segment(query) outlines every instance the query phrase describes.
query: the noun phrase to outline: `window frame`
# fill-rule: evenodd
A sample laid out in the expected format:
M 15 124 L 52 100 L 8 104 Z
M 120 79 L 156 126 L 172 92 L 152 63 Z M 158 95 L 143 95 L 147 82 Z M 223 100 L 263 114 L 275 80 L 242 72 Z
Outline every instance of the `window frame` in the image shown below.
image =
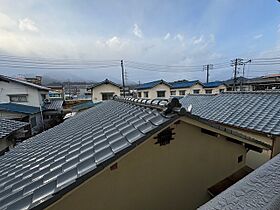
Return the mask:
M 179 90 L 179 96 L 185 96 L 186 94 L 186 90 Z M 183 93 L 183 94 L 182 95 L 182 93 Z
M 28 95 L 26 94 L 15 94 L 13 95 L 9 95 L 9 98 L 10 102 L 17 103 L 21 103 L 28 102 Z M 16 101 L 15 98 L 18 98 Z
M 144 91 L 143 93 L 143 97 L 146 98 L 150 97 L 149 96 L 149 91 Z
M 165 98 L 166 96 L 166 91 L 164 90 L 161 90 L 157 91 L 157 97 L 160 98 Z M 160 93 L 163 93 L 163 96 L 160 96 Z

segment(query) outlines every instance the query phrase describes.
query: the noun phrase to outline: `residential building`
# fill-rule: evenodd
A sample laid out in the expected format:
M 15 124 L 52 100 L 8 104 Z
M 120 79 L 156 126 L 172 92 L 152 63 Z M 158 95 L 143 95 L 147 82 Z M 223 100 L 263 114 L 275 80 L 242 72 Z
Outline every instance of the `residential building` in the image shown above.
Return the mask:
M 38 85 L 22 80 L 2 75 L 0 75 L 0 103 L 14 103 L 21 104 L 26 106 L 39 107 L 44 103 L 44 100 L 48 98 L 48 92 L 50 89 L 46 87 Z
M 12 147 L 16 144 L 16 141 L 18 141 L 21 139 L 28 138 L 26 137 L 30 136 L 30 128 L 29 123 L 21 122 L 13 120 L 1 119 L 0 120 L 0 155 L 2 155 L 6 152 L 10 150 L 8 149 Z
M 42 83 L 42 76 L 37 76 L 33 77 L 26 77 L 24 78 L 27 82 L 32 83 L 38 85 L 40 85 L 41 87 Z
M 202 93 L 205 94 L 217 94 L 225 92 L 227 89 L 226 85 L 222 82 L 220 81 L 217 81 L 213 82 L 205 83 L 204 82 L 203 87 Z
M 253 78 L 250 79 L 242 77 L 238 77 L 235 82 L 235 90 L 238 91 L 267 91 L 280 90 L 280 75 L 278 74 L 271 74 L 273 75 L 269 75 Z M 226 86 L 227 84 L 227 89 L 230 91 L 234 90 L 234 79 L 230 79 L 230 80 L 225 81 Z
M 49 98 L 52 99 L 64 99 L 64 90 L 63 85 L 49 85 L 48 88 L 50 88 L 49 94 Z
M 188 94 L 199 94 L 203 93 L 203 85 L 199 80 L 189 81 L 185 80 L 182 80 L 173 82 L 170 83 L 171 87 L 170 94 L 172 96 L 184 96 Z
M 165 81 L 163 80 L 156 80 L 158 81 L 154 81 L 146 83 L 141 84 L 135 87 L 137 88 L 135 88 L 137 91 L 137 96 L 138 98 L 151 99 L 161 98 L 162 99 L 166 99 L 170 98 L 170 89 L 171 85 Z
M 63 85 L 64 89 L 64 93 L 65 99 L 89 99 L 91 98 L 91 94 L 90 89 L 91 83 L 85 82 L 64 82 Z
M 92 100 L 93 102 L 100 101 L 108 100 L 113 98 L 113 96 L 120 96 L 121 86 L 107 79 L 104 80 L 104 81 L 94 84 L 88 88 L 91 92 Z
M 179 101 L 175 98 L 169 103 L 163 100 L 132 99 L 132 98 L 108 100 L 69 119 L 63 123 L 17 146 L 13 151 L 6 154 L 0 158 L 0 208 L 15 209 L 47 209 L 51 210 L 62 209 L 161 209 L 195 209 L 209 200 L 211 196 L 208 192 L 209 187 L 214 185 L 222 180 L 246 167 L 246 163 L 248 151 L 272 150 L 272 156 L 276 155 L 279 151 L 280 122 L 279 109 L 280 98 L 279 93 L 269 94 L 258 93 L 238 94 L 223 93 L 218 95 L 205 95 L 209 102 L 202 95 L 194 96 L 189 95 Z M 259 175 L 265 177 L 265 173 Z
M 30 123 L 31 127 L 31 131 L 32 135 L 38 133 L 42 131 L 44 127 L 43 112 L 41 111 L 43 110 L 38 107 L 29 106 L 15 103 L 0 103 L 0 119 L 7 119 L 20 121 Z

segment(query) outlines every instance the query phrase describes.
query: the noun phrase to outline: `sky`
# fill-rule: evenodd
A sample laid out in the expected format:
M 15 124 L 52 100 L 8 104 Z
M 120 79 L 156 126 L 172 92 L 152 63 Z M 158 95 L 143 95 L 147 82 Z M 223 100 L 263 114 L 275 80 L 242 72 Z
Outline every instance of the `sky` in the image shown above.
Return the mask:
M 205 72 L 155 72 L 150 72 L 126 66 L 126 61 L 131 61 L 164 65 L 187 66 L 229 62 L 234 58 L 280 57 L 280 3 L 276 0 L 176 0 L 172 1 L 166 0 L 66 0 L 0 0 L 0 54 L 5 55 L 23 56 L 28 58 L 37 57 L 50 59 L 55 58 L 106 60 L 124 60 L 128 81 L 143 82 L 159 79 L 171 80 L 184 79 L 199 79 L 205 82 Z M 95 81 L 107 78 L 118 81 L 121 75 L 120 67 L 105 69 L 75 69 L 64 71 L 58 70 L 20 69 L 4 68 L 0 66 L 0 73 L 14 75 L 40 74 L 64 79 L 89 80 Z M 210 71 L 210 81 L 232 78 L 232 67 Z M 245 76 L 251 77 L 263 74 L 279 73 L 279 69 L 267 67 L 261 71 L 255 71 L 252 66 L 246 70 Z

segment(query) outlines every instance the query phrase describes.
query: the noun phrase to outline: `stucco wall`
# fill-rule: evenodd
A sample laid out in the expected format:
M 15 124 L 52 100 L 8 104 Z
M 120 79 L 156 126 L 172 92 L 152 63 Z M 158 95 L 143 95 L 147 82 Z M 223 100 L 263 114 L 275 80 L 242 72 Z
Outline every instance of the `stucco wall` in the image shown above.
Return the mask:
M 13 82 L 6 82 L 0 81 L 0 102 L 5 103 L 9 103 L 10 101 L 9 95 L 25 94 L 29 95 L 27 97 L 27 102 L 22 102 L 18 104 L 20 104 L 32 106 L 39 107 L 42 102 L 41 94 L 46 94 L 48 98 L 48 91 L 39 91 L 38 89 L 23 85 Z
M 110 84 L 104 84 L 99 86 L 98 86 L 92 89 L 92 101 L 101 101 L 102 99 L 102 93 L 112 93 L 113 91 L 114 95 L 120 96 L 120 88 Z
M 154 144 L 156 140 L 151 138 L 118 161 L 118 168 L 114 170 L 106 168 L 101 172 L 88 180 L 77 188 L 67 194 L 47 209 L 53 210 L 68 209 L 108 210 L 110 209 L 119 210 L 146 210 L 194 209 L 210 199 L 207 193 L 207 188 L 215 184 L 245 165 L 244 161 L 238 164 L 237 158 L 241 155 L 246 156 L 246 152 L 243 146 L 226 141 L 221 137 L 218 138 L 201 133 L 200 128 L 181 122 L 179 125 L 175 125 L 175 139 L 169 145 L 161 146 Z
M 176 95 L 172 95 L 175 96 L 181 96 L 183 95 L 179 95 L 179 91 L 183 91 L 183 90 L 185 91 L 185 95 L 190 94 L 194 94 L 193 91 L 194 90 L 200 90 L 200 93 L 198 94 L 202 94 L 203 92 L 203 86 L 200 85 L 200 84 L 196 84 L 188 88 L 181 88 L 175 89 L 171 89 L 171 91 L 176 91 Z
M 165 97 L 163 97 L 167 99 L 170 98 L 170 87 L 164 84 L 160 84 L 150 89 L 143 90 L 139 90 L 137 91 L 138 93 L 141 92 L 141 98 L 147 98 L 145 97 L 144 96 L 144 92 L 148 92 L 148 99 L 152 99 L 159 98 L 158 96 L 157 98 L 157 91 L 165 91 Z

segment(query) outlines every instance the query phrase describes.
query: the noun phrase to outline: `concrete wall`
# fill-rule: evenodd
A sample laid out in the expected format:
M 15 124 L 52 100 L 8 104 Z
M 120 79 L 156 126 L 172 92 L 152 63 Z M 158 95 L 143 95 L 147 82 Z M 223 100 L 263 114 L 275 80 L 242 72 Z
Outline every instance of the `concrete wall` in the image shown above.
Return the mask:
M 48 96 L 48 91 L 41 91 L 37 89 L 14 82 L 8 82 L 0 81 L 0 103 L 9 103 L 10 101 L 9 95 L 26 94 L 27 94 L 27 102 L 20 102 L 19 104 L 27 105 L 37 107 L 39 107 L 42 102 L 42 99 L 41 94 L 46 94 L 47 98 Z
M 67 194 L 51 206 L 49 206 L 48 210 L 72 209 L 109 210 L 107 209 L 122 210 L 149 210 L 194 209 L 210 199 L 206 189 L 210 187 L 244 166 L 246 152 L 243 146 L 226 141 L 223 136 L 215 137 L 201 133 L 200 128 L 181 122 L 179 125 L 173 125 L 176 139 L 166 146 L 159 146 L 152 137 L 127 155 L 117 161 L 118 169 L 112 170 L 108 167 L 95 176 L 91 178 L 72 191 Z M 243 162 L 239 163 L 237 160 L 240 155 L 244 155 Z
M 102 93 L 112 93 L 113 91 L 114 95 L 120 96 L 120 88 L 111 84 L 104 84 L 99 86 L 98 86 L 92 89 L 92 101 L 101 101 L 102 99 Z
M 163 97 L 167 99 L 170 98 L 170 87 L 164 84 L 160 84 L 150 89 L 141 90 L 137 90 L 137 93 L 141 92 L 141 98 L 147 98 L 145 97 L 144 96 L 144 92 L 148 92 L 148 99 L 152 99 L 159 98 L 158 96 L 157 98 L 157 91 L 165 91 L 165 97 Z

